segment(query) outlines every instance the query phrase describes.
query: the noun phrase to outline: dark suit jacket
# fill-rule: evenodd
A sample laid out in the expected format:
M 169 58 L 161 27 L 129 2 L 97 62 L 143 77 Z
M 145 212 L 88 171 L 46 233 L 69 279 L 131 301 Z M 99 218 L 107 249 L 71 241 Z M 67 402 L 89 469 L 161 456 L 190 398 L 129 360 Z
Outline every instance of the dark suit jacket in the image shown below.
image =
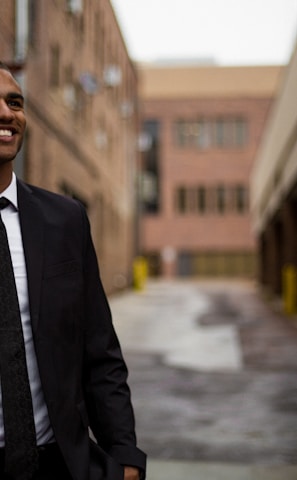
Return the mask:
M 131 465 L 145 469 L 145 454 L 137 448 L 134 430 L 134 418 L 127 378 L 127 369 L 122 357 L 120 346 L 112 325 L 110 310 L 99 276 L 97 261 L 91 237 L 89 223 L 85 210 L 79 202 L 17 181 L 20 220 L 27 271 L 30 309 L 34 341 L 41 380 L 52 426 L 59 446 L 73 478 L 77 480 L 119 480 L 123 478 L 123 465 Z M 92 442 L 89 437 L 90 428 L 98 443 Z

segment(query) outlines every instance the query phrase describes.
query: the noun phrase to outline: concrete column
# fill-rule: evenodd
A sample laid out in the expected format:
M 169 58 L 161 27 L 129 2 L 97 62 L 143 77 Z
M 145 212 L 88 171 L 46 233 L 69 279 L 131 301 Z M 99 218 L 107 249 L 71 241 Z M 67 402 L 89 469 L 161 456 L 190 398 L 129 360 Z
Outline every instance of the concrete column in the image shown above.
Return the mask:
M 176 249 L 170 246 L 165 246 L 167 247 L 164 247 L 161 253 L 162 269 L 162 276 L 169 278 L 177 276 L 176 275 L 176 270 L 177 254 Z
M 267 231 L 267 262 L 266 269 L 267 277 L 268 284 L 274 294 L 279 295 L 282 293 L 282 269 L 283 265 L 282 256 L 282 223 L 278 220 L 273 220 L 270 224 Z
M 258 243 L 259 256 L 258 267 L 258 277 L 260 284 L 264 285 L 269 285 L 268 268 L 269 263 L 268 260 L 269 255 L 267 254 L 269 253 L 267 247 L 267 233 L 263 232 L 260 237 Z
M 283 246 L 284 258 L 284 264 L 288 264 L 293 265 L 297 267 L 297 199 L 287 199 L 284 203 L 282 211 L 283 230 L 284 230 L 283 240 L 284 242 Z

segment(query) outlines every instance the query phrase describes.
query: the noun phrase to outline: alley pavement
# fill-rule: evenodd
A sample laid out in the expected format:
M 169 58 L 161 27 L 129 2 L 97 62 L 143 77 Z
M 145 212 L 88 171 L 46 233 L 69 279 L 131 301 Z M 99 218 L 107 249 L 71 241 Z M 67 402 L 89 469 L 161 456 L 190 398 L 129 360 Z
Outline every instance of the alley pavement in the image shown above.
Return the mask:
M 129 380 L 135 412 L 139 445 L 148 455 L 147 480 L 297 480 L 297 318 L 284 316 L 280 303 L 275 303 L 252 281 L 236 280 L 149 280 L 142 291 L 128 290 L 109 297 L 114 323 L 129 370 Z

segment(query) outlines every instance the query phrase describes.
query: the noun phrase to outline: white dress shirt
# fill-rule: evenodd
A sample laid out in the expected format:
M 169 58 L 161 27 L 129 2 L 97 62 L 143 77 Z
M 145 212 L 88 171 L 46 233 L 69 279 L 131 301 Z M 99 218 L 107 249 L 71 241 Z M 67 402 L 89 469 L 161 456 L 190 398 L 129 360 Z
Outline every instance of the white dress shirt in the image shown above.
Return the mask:
M 37 442 L 39 446 L 54 440 L 54 435 L 50 425 L 47 408 L 43 394 L 35 352 L 32 333 L 29 308 L 27 278 L 26 268 L 20 226 L 18 208 L 16 178 L 13 173 L 12 182 L 6 190 L 0 195 L 8 199 L 12 204 L 1 211 L 1 216 L 6 228 L 12 260 L 20 309 L 23 332 L 25 344 L 26 356 L 33 406 Z M 4 447 L 5 443 L 4 436 L 2 404 L 1 391 L 0 392 L 0 447 Z

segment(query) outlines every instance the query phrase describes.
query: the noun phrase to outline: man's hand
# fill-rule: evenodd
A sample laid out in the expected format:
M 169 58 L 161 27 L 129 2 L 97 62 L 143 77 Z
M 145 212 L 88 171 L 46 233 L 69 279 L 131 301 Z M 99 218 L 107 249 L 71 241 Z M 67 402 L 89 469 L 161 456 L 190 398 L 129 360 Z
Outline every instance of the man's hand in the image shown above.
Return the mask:
M 125 467 L 124 468 L 124 480 L 139 480 L 140 476 L 139 474 L 139 470 L 136 468 L 127 466 Z

